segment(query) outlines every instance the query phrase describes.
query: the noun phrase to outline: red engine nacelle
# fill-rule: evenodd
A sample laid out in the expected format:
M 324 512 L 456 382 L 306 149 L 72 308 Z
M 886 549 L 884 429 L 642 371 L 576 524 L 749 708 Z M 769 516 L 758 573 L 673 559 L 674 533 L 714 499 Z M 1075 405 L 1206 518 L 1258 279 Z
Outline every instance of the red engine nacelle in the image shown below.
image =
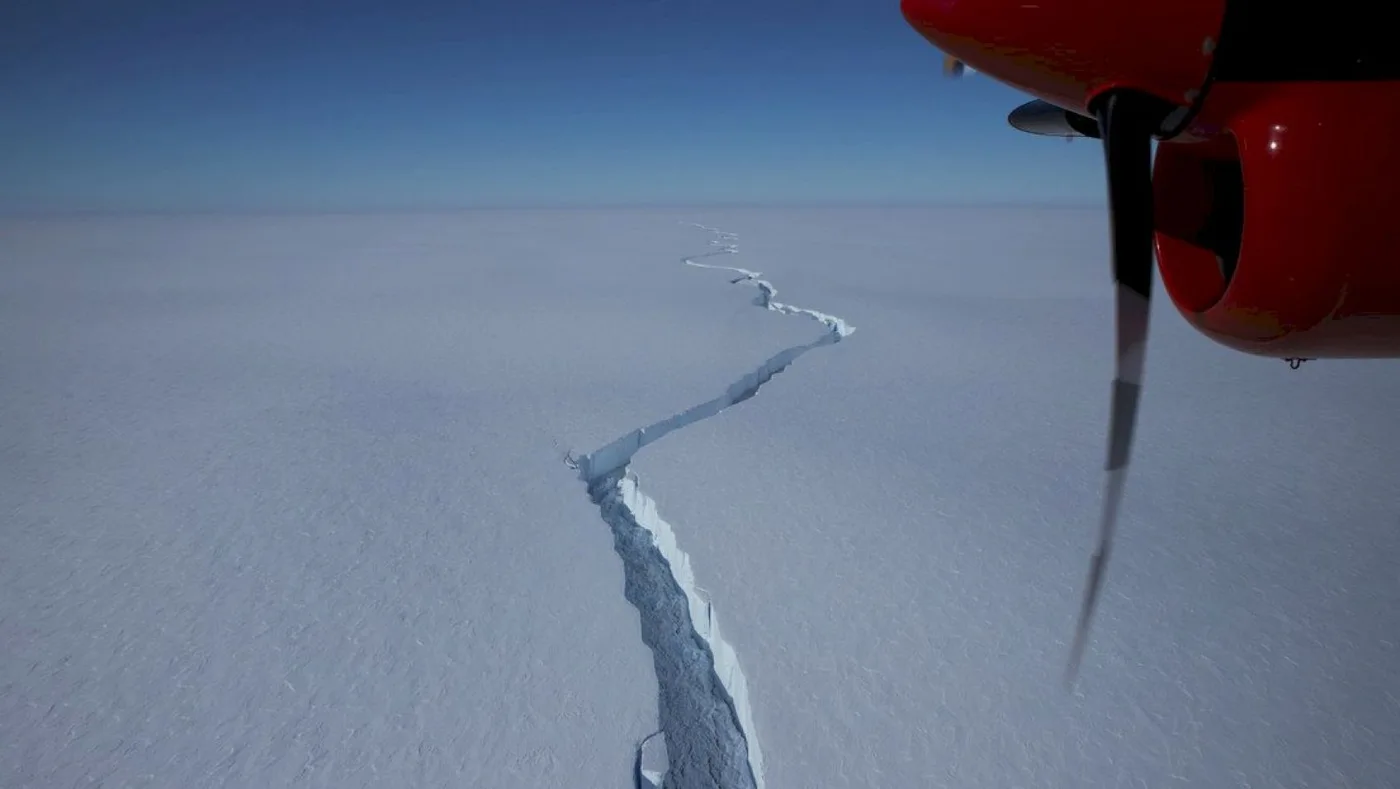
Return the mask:
M 1325 8 L 1215 0 L 1177 0 L 1164 4 L 1002 0 L 902 0 L 905 17 L 927 39 L 973 68 L 1071 112 L 1092 116 L 1097 97 L 1121 88 L 1152 95 L 1178 108 L 1162 125 L 1154 168 L 1158 265 L 1165 288 L 1183 316 L 1206 335 L 1236 350 L 1278 357 L 1400 357 L 1400 264 L 1400 145 L 1400 58 L 1374 0 L 1335 0 Z
M 1158 264 L 1165 288 L 1184 317 L 1208 336 L 1238 350 L 1278 357 L 1400 357 L 1400 151 L 1393 140 L 1400 127 L 1400 82 L 1320 82 L 1216 83 L 1186 135 L 1159 145 L 1154 170 Z

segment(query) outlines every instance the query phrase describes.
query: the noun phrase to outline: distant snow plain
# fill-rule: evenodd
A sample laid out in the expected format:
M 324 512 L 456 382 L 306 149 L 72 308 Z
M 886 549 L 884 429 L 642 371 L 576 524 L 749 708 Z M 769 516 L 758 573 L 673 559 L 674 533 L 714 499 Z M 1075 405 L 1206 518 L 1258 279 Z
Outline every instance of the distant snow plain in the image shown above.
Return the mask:
M 1072 692 L 1060 683 L 1099 505 L 1112 354 L 1106 225 L 1099 210 L 951 208 L 480 211 L 434 215 L 13 219 L 0 222 L 0 498 L 5 506 L 0 571 L 0 786 L 864 787 L 1400 786 L 1400 519 L 1400 369 L 1388 362 L 1284 362 L 1237 355 L 1194 333 L 1159 297 L 1124 521 L 1086 662 Z

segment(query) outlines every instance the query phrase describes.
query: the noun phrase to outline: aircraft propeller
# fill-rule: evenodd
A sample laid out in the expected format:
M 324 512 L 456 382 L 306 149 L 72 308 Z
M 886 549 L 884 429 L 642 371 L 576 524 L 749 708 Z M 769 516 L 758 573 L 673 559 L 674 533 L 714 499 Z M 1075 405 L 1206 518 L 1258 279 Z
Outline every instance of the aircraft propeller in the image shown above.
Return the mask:
M 1066 684 L 1073 686 L 1085 650 L 1117 524 L 1138 413 L 1149 324 L 1154 264 L 1154 220 L 1151 143 L 1171 109 L 1162 102 L 1145 94 L 1124 91 L 1107 94 L 1097 101 L 1093 118 L 1035 99 L 1012 110 L 1007 121 L 1016 129 L 1033 134 L 1068 138 L 1085 137 L 1100 139 L 1103 145 L 1111 226 L 1112 271 L 1115 288 L 1115 376 L 1112 382 L 1105 490 L 1096 546 L 1091 558 L 1088 579 L 1065 676 Z M 944 59 L 944 74 L 959 79 L 967 71 L 963 62 L 948 54 Z
M 1154 219 L 1151 142 L 1169 111 L 1156 98 L 1127 91 L 1109 93 L 1096 102 L 1096 121 L 1091 129 L 1073 119 L 1079 116 L 1038 101 L 1014 110 L 1010 119 L 1015 127 L 1018 114 L 1024 124 L 1038 117 L 1050 117 L 1047 107 L 1058 112 L 1060 120 L 1075 133 L 1101 138 L 1103 145 L 1111 226 L 1112 269 L 1115 286 L 1116 339 L 1115 374 L 1112 386 L 1105 491 L 1097 544 L 1091 559 L 1087 585 L 1066 674 L 1066 684 L 1073 685 L 1087 643 L 1089 628 L 1097 605 L 1104 569 L 1111 551 L 1130 456 L 1142 385 L 1154 269 Z

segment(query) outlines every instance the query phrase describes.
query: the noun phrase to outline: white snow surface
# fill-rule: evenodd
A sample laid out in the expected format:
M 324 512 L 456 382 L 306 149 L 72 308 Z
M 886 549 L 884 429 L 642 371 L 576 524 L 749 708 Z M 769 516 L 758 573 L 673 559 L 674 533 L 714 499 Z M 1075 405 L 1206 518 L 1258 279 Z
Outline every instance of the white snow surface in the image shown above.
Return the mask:
M 827 352 L 809 355 L 747 403 L 646 449 L 633 464 L 684 544 L 743 661 L 770 787 L 1263 787 L 1400 786 L 1400 572 L 1400 418 L 1400 368 L 1386 361 L 1314 361 L 1299 368 L 1226 350 L 1188 328 L 1158 287 L 1137 444 L 1118 541 L 1083 669 L 1072 693 L 1061 682 L 1095 536 L 1103 480 L 1113 343 L 1106 221 L 1099 210 L 883 210 L 707 212 L 695 220 L 739 234 L 742 249 L 734 264 L 764 271 L 794 300 L 843 317 L 861 329 Z
M 1299 369 L 1230 352 L 1191 332 L 1159 291 L 1124 519 L 1087 658 L 1073 692 L 1060 682 L 1087 566 L 1102 482 L 1112 345 L 1106 221 L 1096 209 L 905 209 L 492 211 L 420 216 L 246 217 L 8 220 L 0 224 L 0 538 L 0 786 L 709 786 L 728 769 L 727 787 L 1387 786 L 1400 784 L 1400 577 L 1399 372 L 1391 362 L 1312 361 Z
M 0 499 L 4 504 L 0 581 L 0 786 L 454 786 L 628 786 L 637 744 L 657 727 L 657 683 L 610 532 L 562 458 L 713 393 L 715 382 L 743 376 L 753 357 L 804 333 L 753 308 L 717 274 L 683 267 L 682 254 L 707 250 L 706 236 L 667 214 L 487 212 L 425 217 L 161 218 L 7 221 L 0 230 Z

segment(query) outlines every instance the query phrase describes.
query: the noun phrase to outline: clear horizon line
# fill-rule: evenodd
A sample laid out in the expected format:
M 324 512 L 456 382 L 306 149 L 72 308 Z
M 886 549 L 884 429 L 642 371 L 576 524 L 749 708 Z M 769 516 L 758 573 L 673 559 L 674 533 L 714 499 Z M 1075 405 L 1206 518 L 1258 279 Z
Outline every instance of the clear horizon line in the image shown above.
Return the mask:
M 98 208 L 0 209 L 0 219 L 21 219 L 136 218 L 140 217 L 297 216 L 315 217 L 385 215 L 418 215 L 503 211 L 583 211 L 624 210 L 643 211 L 741 209 L 868 209 L 1025 209 L 1104 210 L 1107 203 L 1090 201 L 940 200 L 793 200 L 789 201 L 730 201 L 600 202 L 596 203 L 533 201 L 471 204 L 342 207 L 284 207 Z

